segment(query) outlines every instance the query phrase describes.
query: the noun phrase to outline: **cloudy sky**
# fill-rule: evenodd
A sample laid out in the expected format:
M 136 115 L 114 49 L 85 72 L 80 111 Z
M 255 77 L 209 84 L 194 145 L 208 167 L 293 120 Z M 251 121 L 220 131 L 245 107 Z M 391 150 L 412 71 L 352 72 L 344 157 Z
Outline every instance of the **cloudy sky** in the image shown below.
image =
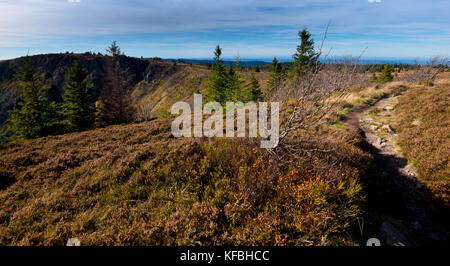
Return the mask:
M 333 56 L 358 55 L 366 47 L 365 57 L 390 58 L 424 58 L 436 55 L 450 55 L 450 0 L 440 0 L 292 0 L 140 0 L 0 0 L 0 59 L 12 58 L 28 54 L 52 53 L 69 51 L 80 52 L 90 51 L 104 52 L 106 46 L 115 39 L 127 55 L 148 57 L 157 56 L 165 58 L 210 58 L 216 43 L 223 47 L 225 57 L 231 58 L 238 54 L 243 58 L 290 58 L 298 42 L 297 32 L 304 27 L 308 27 L 316 41 L 321 41 L 327 22 L 332 21 L 325 47 L 332 50 Z

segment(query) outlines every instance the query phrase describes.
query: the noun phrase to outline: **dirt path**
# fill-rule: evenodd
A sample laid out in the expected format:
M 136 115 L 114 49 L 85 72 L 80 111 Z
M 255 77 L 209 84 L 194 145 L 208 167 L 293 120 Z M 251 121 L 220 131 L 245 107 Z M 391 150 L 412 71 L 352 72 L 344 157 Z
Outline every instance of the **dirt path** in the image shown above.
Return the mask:
M 375 105 L 362 107 L 349 114 L 347 121 L 348 126 L 364 138 L 364 148 L 373 154 L 375 167 L 369 177 L 364 181 L 368 198 L 368 205 L 364 220 L 365 230 L 363 234 L 366 238 L 375 237 L 379 238 L 384 245 L 449 245 L 448 219 L 445 212 L 443 214 L 439 203 L 434 202 L 426 186 L 419 181 L 415 170 L 401 154 L 396 144 L 397 136 L 394 128 L 384 123 L 395 115 L 394 111 L 398 96 L 393 96 L 379 100 Z

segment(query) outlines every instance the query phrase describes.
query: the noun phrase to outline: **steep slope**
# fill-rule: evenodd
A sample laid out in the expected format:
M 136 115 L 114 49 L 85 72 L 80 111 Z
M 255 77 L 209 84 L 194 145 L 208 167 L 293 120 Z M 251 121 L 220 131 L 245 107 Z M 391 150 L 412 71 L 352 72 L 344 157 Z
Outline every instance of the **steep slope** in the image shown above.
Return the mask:
M 167 115 L 173 103 L 180 100 L 191 101 L 194 92 L 205 92 L 210 71 L 206 66 L 194 65 L 182 62 L 170 62 L 159 59 L 143 59 L 124 56 L 120 56 L 119 60 L 121 69 L 129 69 L 129 82 L 132 99 L 137 108 L 137 120 L 141 121 Z M 87 53 L 85 54 L 52 54 L 23 57 L 11 60 L 0 61 L 0 126 L 4 124 L 8 117 L 8 111 L 14 108 L 19 100 L 15 93 L 14 76 L 17 70 L 24 62 L 28 58 L 45 78 L 47 84 L 51 86 L 49 94 L 50 99 L 58 102 L 62 101 L 63 87 L 65 80 L 65 75 L 68 68 L 75 60 L 79 61 L 88 71 L 94 86 L 92 90 L 93 97 L 97 98 L 105 81 L 109 75 L 107 65 L 110 60 L 108 56 Z M 264 92 L 269 76 L 268 72 L 254 73 Z M 240 76 L 246 84 L 250 79 L 250 72 L 241 72 Z
M 159 105 L 164 106 L 167 102 L 180 99 L 193 94 L 194 90 L 204 88 L 209 72 L 206 68 L 182 63 L 163 62 L 157 59 L 143 59 L 121 56 L 119 60 L 121 69 L 129 69 L 130 84 L 134 102 L 137 106 L 146 107 L 139 113 L 145 113 L 146 117 L 139 117 L 143 119 L 158 116 Z M 88 71 L 94 86 L 92 93 L 94 97 L 98 97 L 105 80 L 109 74 L 107 68 L 109 57 L 100 55 L 84 54 L 47 54 L 28 57 L 34 66 L 44 75 L 46 83 L 51 86 L 49 98 L 55 101 L 61 101 L 65 79 L 65 74 L 69 66 L 77 59 Z M 18 99 L 15 93 L 14 74 L 27 58 L 23 57 L 12 60 L 0 61 L 0 126 L 4 123 L 8 116 L 8 111 L 16 106 Z

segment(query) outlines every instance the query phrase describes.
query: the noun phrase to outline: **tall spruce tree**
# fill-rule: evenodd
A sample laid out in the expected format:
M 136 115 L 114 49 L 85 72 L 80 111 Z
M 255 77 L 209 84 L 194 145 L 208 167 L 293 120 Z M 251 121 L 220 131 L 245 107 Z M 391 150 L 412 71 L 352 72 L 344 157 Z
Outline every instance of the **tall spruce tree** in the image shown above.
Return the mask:
M 207 101 L 215 101 L 223 104 L 226 100 L 227 95 L 226 94 L 226 82 L 227 84 L 226 75 L 226 71 L 225 67 L 224 62 L 221 58 L 222 51 L 219 45 L 217 45 L 214 54 L 214 62 L 212 66 L 211 65 L 212 72 L 208 80 L 207 95 Z
M 30 60 L 26 59 L 25 63 L 18 70 L 15 76 L 18 83 L 18 92 L 20 100 L 17 108 L 9 112 L 10 116 L 9 121 L 11 125 L 9 129 L 13 132 L 13 139 L 25 139 L 36 138 L 52 134 L 59 133 L 57 124 L 59 119 L 59 106 L 57 103 L 49 101 L 47 94 L 50 87 L 45 85 L 43 75 L 39 75 L 36 68 L 33 67 Z
M 63 114 L 68 124 L 68 127 L 70 131 L 84 130 L 92 127 L 94 122 L 94 108 L 91 93 L 90 95 L 90 90 L 94 85 L 88 81 L 88 73 L 86 69 L 82 67 L 78 61 L 75 61 L 71 67 L 68 70 L 66 74 L 66 82 L 64 86 L 64 91 L 63 98 L 65 102 L 63 106 Z
M 311 35 L 305 27 L 303 30 L 299 31 L 298 35 L 300 39 L 301 43 L 297 47 L 296 53 L 293 55 L 294 63 L 292 69 L 292 74 L 295 79 L 301 78 L 301 76 L 308 71 L 308 69 L 316 63 L 318 59 L 318 53 L 315 52 L 314 47 L 314 41 L 311 36 Z

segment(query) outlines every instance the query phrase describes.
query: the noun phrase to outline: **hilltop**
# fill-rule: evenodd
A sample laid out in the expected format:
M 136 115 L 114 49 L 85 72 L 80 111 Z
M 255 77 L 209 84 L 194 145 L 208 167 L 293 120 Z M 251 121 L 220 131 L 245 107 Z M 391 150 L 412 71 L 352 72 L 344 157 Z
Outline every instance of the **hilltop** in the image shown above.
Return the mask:
M 141 101 L 145 101 L 146 110 L 140 110 L 148 116 L 153 117 L 158 116 L 159 106 L 165 106 L 166 99 L 163 96 L 164 91 L 170 87 L 175 83 L 179 86 L 187 89 L 183 92 L 173 96 L 181 98 L 187 97 L 193 93 L 194 85 L 203 84 L 207 78 L 207 70 L 199 67 L 194 67 L 187 64 L 166 62 L 156 59 L 141 59 L 124 56 L 120 56 L 120 65 L 121 69 L 129 69 L 130 86 L 137 89 L 132 89 L 133 93 L 133 100 L 135 105 L 141 104 Z M 83 54 L 47 54 L 20 58 L 12 60 L 8 60 L 0 62 L 0 82 L 1 86 L 0 95 L 0 101 L 1 105 L 0 114 L 0 124 L 3 124 L 7 118 L 7 111 L 15 107 L 18 100 L 14 92 L 14 75 L 17 70 L 24 62 L 26 58 L 30 60 L 34 66 L 38 68 L 40 73 L 44 73 L 46 81 L 51 87 L 49 94 L 50 99 L 58 102 L 62 101 L 63 86 L 65 81 L 65 74 L 68 68 L 75 60 L 79 61 L 81 65 L 87 69 L 94 86 L 92 90 L 93 97 L 98 97 L 101 89 L 109 74 L 106 67 L 108 57 L 103 55 Z M 156 93 L 160 97 L 154 97 Z
M 204 92 L 210 72 L 206 66 L 194 65 L 184 62 L 170 62 L 155 58 L 144 59 L 125 56 L 120 56 L 119 60 L 121 69 L 129 69 L 129 74 L 132 100 L 138 111 L 137 120 L 143 120 L 152 119 L 170 112 L 170 106 L 175 102 L 181 100 L 190 101 L 195 91 Z M 87 53 L 83 54 L 50 54 L 25 57 L 9 60 L 0 61 L 0 125 L 3 125 L 8 117 L 8 111 L 16 106 L 18 99 L 15 93 L 14 76 L 17 70 L 27 59 L 31 60 L 33 66 L 38 68 L 40 73 L 44 74 L 46 83 L 51 86 L 49 93 L 50 100 L 61 102 L 66 71 L 71 64 L 76 60 L 88 71 L 94 86 L 92 90 L 93 97 L 98 97 L 101 89 L 110 74 L 106 67 L 108 56 Z M 263 88 L 268 78 L 268 73 L 255 73 Z M 249 78 L 249 74 L 242 75 Z

